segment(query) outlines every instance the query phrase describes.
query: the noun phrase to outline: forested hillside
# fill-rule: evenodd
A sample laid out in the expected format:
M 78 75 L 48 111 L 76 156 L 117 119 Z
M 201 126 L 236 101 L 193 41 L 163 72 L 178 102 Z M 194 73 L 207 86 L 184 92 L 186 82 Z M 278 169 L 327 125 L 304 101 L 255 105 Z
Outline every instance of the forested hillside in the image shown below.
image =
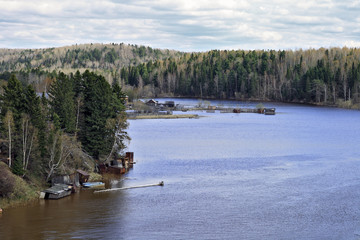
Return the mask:
M 67 74 L 74 73 L 78 70 L 82 73 L 86 70 L 95 71 L 104 76 L 107 81 L 111 83 L 114 79 L 118 81 L 120 73 L 120 69 L 125 66 L 130 66 L 157 59 L 175 58 L 183 54 L 177 51 L 153 49 L 149 47 L 134 45 L 130 45 L 122 43 L 118 44 L 113 43 L 111 44 L 85 44 L 62 47 L 58 48 L 38 49 L 0 49 L 0 72 L 6 75 L 0 75 L 0 79 L 8 79 L 11 73 L 15 73 L 20 81 L 27 83 L 31 83 L 35 85 L 36 90 L 41 92 L 45 90 L 43 84 L 47 76 L 53 78 L 55 74 L 60 71 Z

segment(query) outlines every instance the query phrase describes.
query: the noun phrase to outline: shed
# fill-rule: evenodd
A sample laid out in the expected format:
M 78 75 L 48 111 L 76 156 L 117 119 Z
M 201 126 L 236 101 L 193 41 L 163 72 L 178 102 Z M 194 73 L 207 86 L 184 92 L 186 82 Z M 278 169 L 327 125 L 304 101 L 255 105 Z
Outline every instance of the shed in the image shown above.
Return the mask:
M 79 175 L 79 181 L 81 184 L 87 182 L 90 176 L 90 174 L 85 171 L 79 169 L 75 172 Z

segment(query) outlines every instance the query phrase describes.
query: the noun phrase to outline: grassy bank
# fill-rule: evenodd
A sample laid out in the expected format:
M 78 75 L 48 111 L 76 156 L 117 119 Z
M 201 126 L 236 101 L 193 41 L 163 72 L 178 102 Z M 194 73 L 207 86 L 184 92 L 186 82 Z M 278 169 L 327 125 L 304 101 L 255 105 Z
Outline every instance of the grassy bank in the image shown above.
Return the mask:
M 36 179 L 32 179 L 28 182 L 18 176 L 13 174 L 5 163 L 0 162 L 0 208 L 5 209 L 11 207 L 28 204 L 31 201 L 37 200 L 39 196 L 40 185 Z

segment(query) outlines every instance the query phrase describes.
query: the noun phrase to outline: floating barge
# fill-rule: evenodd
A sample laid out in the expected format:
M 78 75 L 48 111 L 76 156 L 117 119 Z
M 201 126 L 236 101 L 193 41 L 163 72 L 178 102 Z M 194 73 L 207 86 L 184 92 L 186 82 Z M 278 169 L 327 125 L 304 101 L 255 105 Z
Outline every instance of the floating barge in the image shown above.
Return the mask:
M 275 115 L 275 108 L 265 108 L 264 110 L 264 114 L 267 115 Z
M 256 113 L 268 115 L 275 115 L 275 108 L 236 108 L 231 111 L 234 113 Z
M 65 184 L 56 184 L 53 186 L 43 191 L 44 195 L 44 199 L 59 199 L 68 196 L 72 193 L 72 186 Z

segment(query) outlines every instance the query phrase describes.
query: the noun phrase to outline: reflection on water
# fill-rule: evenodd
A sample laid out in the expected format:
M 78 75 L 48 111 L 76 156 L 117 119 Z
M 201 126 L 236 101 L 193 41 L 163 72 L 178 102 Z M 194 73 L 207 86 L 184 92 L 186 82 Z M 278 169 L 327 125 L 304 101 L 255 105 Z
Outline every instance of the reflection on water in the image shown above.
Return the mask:
M 113 187 L 130 186 L 153 183 L 163 180 L 166 186 L 95 194 L 90 189 L 57 201 L 41 201 L 33 206 L 8 209 L 0 218 L 0 239 L 67 239 L 71 238 L 90 239 L 286 239 L 357 239 L 360 231 L 360 163 L 359 153 L 360 113 L 356 111 L 295 105 L 265 103 L 269 107 L 276 107 L 277 115 L 242 114 L 199 113 L 207 117 L 197 119 L 147 120 L 131 120 L 129 133 L 133 140 L 128 151 L 134 151 L 137 163 L 125 178 L 106 183 Z M 242 107 L 241 103 L 228 101 L 218 103 L 228 106 Z M 183 100 L 179 100 L 185 105 L 197 104 L 197 100 Z M 242 105 L 253 106 L 257 104 L 246 103 Z

